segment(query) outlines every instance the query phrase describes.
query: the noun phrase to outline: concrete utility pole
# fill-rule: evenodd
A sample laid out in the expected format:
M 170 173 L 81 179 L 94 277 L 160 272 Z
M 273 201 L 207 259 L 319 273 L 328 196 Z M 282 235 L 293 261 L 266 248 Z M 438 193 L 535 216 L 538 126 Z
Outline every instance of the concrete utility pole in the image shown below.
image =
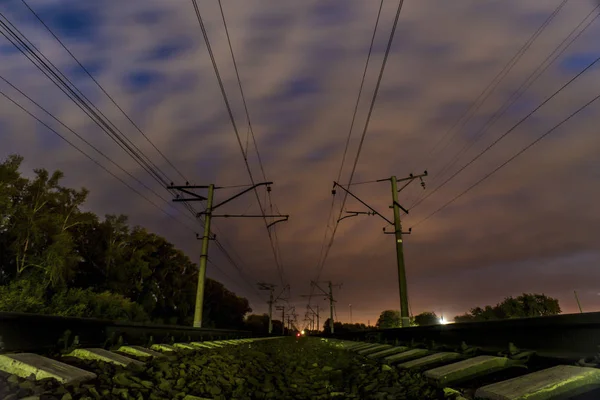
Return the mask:
M 575 298 L 579 309 L 580 313 L 583 313 L 582 309 L 577 293 L 577 291 L 574 291 Z
M 291 331 L 292 324 L 291 323 L 292 319 L 295 319 L 296 317 L 295 306 L 292 306 L 288 308 L 288 315 L 287 319 L 288 331 Z
M 310 310 L 310 312 L 312 316 L 310 319 L 313 324 L 313 328 L 311 330 L 317 331 L 321 330 L 320 329 L 319 323 L 320 325 L 319 305 L 316 305 L 316 312 L 309 304 L 307 307 L 307 315 L 308 315 Z M 316 324 L 316 329 L 315 326 L 315 322 Z M 315 320 L 316 317 L 316 322 Z
M 352 304 L 349 304 L 350 314 L 350 324 L 352 324 Z
M 400 209 L 408 215 L 408 211 L 399 204 L 398 199 L 398 192 L 402 190 L 410 184 L 413 180 L 418 179 L 421 181 L 421 186 L 425 189 L 425 184 L 422 178 L 428 175 L 426 170 L 424 173 L 419 175 L 410 174 L 408 178 L 398 179 L 395 175 L 389 178 L 377 180 L 376 182 L 390 181 L 392 193 L 392 205 L 389 207 L 393 209 L 394 220 L 392 222 L 341 185 L 334 181 L 334 188 L 331 193 L 335 195 L 335 186 L 339 187 L 351 196 L 368 208 L 372 212 L 355 212 L 347 211 L 348 215 L 340 218 L 338 222 L 343 219 L 356 216 L 360 214 L 377 215 L 389 224 L 394 226 L 394 232 L 386 232 L 384 226 L 383 231 L 386 234 L 395 234 L 395 240 L 397 262 L 398 278 L 399 286 L 401 319 L 402 327 L 410 327 L 410 322 L 407 287 L 403 247 L 403 243 L 402 234 L 411 234 L 411 229 L 407 232 L 402 232 L 400 213 Z M 398 182 L 406 181 L 402 188 L 398 189 Z
M 402 327 L 410 327 L 406 276 L 403 248 L 402 231 L 400 216 L 400 206 L 398 202 L 398 196 L 397 179 L 395 175 L 390 178 L 391 182 L 391 186 L 393 203 L 393 211 L 395 232 L 397 261 L 400 298 Z
M 282 320 L 281 318 L 282 326 L 282 335 L 285 336 L 285 328 L 286 330 L 285 323 L 285 306 L 276 306 L 276 309 L 282 311 Z
M 328 291 L 323 290 L 318 284 L 317 282 L 311 281 L 311 285 L 317 287 L 326 297 L 330 303 L 330 331 L 332 335 L 334 332 L 334 302 L 336 301 L 333 296 L 333 287 L 337 287 L 341 288 L 341 284 L 334 285 L 331 281 L 328 281 Z M 302 295 L 302 297 L 312 297 L 309 295 Z M 307 306 L 310 308 L 310 305 Z
M 272 332 L 272 312 L 273 304 L 280 300 L 284 292 L 289 289 L 289 285 L 284 286 L 284 287 L 278 296 L 274 297 L 273 295 L 276 285 L 268 283 L 264 283 L 260 282 L 258 285 L 260 290 L 266 290 L 270 291 L 268 303 L 269 307 L 269 314 L 268 333 L 271 334 Z
M 193 326 L 198 328 L 202 326 L 204 292 L 208 254 L 208 248 L 210 235 L 211 215 L 211 211 L 213 203 L 214 191 L 214 184 L 210 184 L 208 189 L 207 204 L 206 208 L 207 212 L 205 219 L 201 250 L 196 299 L 195 305 L 195 309 Z
M 187 181 L 185 186 L 175 186 L 172 184 L 166 188 L 172 190 L 176 190 L 192 197 L 182 199 L 179 193 L 173 201 L 178 202 L 207 201 L 207 205 L 205 211 L 198 213 L 195 217 L 205 216 L 204 227 L 204 233 L 202 237 L 202 242 L 195 307 L 193 326 L 198 328 L 202 327 L 204 291 L 208 255 L 209 240 L 216 240 L 216 236 L 211 234 L 210 228 L 212 218 L 222 217 L 227 218 L 281 218 L 267 225 L 267 229 L 277 223 L 287 221 L 290 215 L 214 215 L 213 211 L 219 207 L 262 185 L 266 185 L 268 191 L 273 182 L 266 182 L 258 183 L 219 203 L 213 206 L 214 190 L 222 188 L 213 184 L 200 186 L 196 185 L 189 185 Z M 202 196 L 197 194 L 192 191 L 194 189 L 208 189 L 207 197 Z

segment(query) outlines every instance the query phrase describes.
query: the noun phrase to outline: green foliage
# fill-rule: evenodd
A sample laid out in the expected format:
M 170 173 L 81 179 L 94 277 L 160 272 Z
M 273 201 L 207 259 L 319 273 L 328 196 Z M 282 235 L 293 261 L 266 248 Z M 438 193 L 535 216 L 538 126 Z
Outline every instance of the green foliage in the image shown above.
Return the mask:
M 95 316 L 109 318 L 149 319 L 159 323 L 192 325 L 197 283 L 197 266 L 183 253 L 165 239 L 140 227 L 130 227 L 126 215 L 107 215 L 103 220 L 92 213 L 80 210 L 88 194 L 86 189 L 75 190 L 59 185 L 63 175 L 59 170 L 52 173 L 42 169 L 35 170 L 33 179 L 24 178 L 18 173 L 23 157 L 11 156 L 0 164 L 0 281 L 3 307 L 26 312 L 40 312 L 42 306 L 48 307 L 45 312 L 56 312 L 62 315 Z M 204 320 L 207 326 L 219 328 L 239 328 L 243 326 L 243 316 L 250 311 L 248 301 L 235 295 L 218 282 L 207 279 L 205 287 Z M 19 294 L 10 284 L 24 285 L 29 281 L 40 293 L 33 295 L 31 289 Z
M 12 312 L 35 313 L 45 313 L 46 305 L 46 301 L 44 297 L 44 292 L 39 285 L 37 285 L 27 280 L 20 280 L 4 286 L 0 286 L 0 312 Z
M 484 308 L 478 307 L 471 309 L 469 313 L 461 315 L 455 317 L 455 322 L 467 322 L 493 320 L 515 318 L 520 318 L 546 316 L 560 314 L 561 310 L 557 299 L 549 297 L 543 294 L 530 294 L 524 293 L 516 298 L 510 297 L 505 298 L 503 302 L 499 303 L 495 306 L 485 306 Z
M 101 293 L 94 292 L 90 289 L 80 289 L 70 289 L 58 293 L 53 296 L 47 309 L 48 314 L 67 316 L 108 319 L 135 322 L 149 322 L 150 318 L 141 306 L 121 295 L 106 291 Z
M 268 333 L 268 322 L 269 318 L 267 313 L 261 315 L 257 314 L 251 314 L 246 317 L 243 328 L 257 334 L 264 334 Z M 282 321 L 274 319 L 272 321 L 272 333 L 277 334 L 281 334 L 282 330 Z
M 334 322 L 334 333 L 341 333 L 354 332 L 361 331 L 370 329 L 366 325 L 362 323 L 358 323 L 350 324 L 348 323 Z M 323 326 L 324 332 L 330 332 L 330 318 L 327 318 Z
M 22 279 L 0 287 L 0 312 L 14 312 L 37 313 L 64 316 L 95 318 L 140 322 L 148 322 L 149 318 L 142 307 L 121 295 L 109 292 L 97 293 L 89 289 L 67 289 L 53 294 L 42 286 L 26 279 Z
M 414 323 L 419 326 L 435 325 L 440 323 L 439 319 L 435 313 L 436 312 L 424 312 L 420 314 L 419 314 L 414 317 Z
M 400 311 L 390 310 L 386 310 L 381 313 L 376 325 L 377 329 L 381 329 L 396 328 L 401 327 L 401 320 Z

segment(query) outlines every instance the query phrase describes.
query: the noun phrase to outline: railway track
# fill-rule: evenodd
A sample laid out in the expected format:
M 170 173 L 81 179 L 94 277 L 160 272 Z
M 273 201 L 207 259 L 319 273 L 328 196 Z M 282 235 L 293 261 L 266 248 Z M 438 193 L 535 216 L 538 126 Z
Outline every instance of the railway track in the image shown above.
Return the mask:
M 327 343 L 354 353 L 360 358 L 381 362 L 381 371 L 391 370 L 416 372 L 430 384 L 444 390 L 448 399 L 474 398 L 511 400 L 520 399 L 536 400 L 547 399 L 600 399 L 600 373 L 598 351 L 600 340 L 600 313 L 583 314 L 478 323 L 470 323 L 347 333 L 321 339 Z M 100 379 L 82 364 L 91 360 L 124 368 L 140 368 L 151 360 L 175 354 L 194 353 L 272 339 L 278 337 L 252 337 L 251 332 L 158 325 L 130 324 L 108 321 L 8 313 L 1 313 L 0 319 L 0 377 L 9 375 L 32 381 L 53 379 L 61 383 L 75 385 Z M 83 399 L 106 398 L 133 398 L 118 394 L 106 397 L 100 393 L 94 397 L 76 397 Z M 25 398 L 12 394 L 10 399 Z M 116 369 L 107 374 L 120 374 Z M 199 399 L 188 395 L 187 400 Z M 0 399 L 3 394 L 0 380 Z M 133 385 L 143 385 L 141 380 Z
M 600 358 L 598 354 L 600 342 L 600 313 L 577 314 L 472 323 L 466 323 L 347 333 L 334 335 L 334 341 L 344 348 L 367 358 L 378 360 L 386 366 L 420 372 L 424 379 L 439 387 L 444 387 L 449 395 L 458 398 L 476 398 L 497 400 L 587 399 L 600 399 Z

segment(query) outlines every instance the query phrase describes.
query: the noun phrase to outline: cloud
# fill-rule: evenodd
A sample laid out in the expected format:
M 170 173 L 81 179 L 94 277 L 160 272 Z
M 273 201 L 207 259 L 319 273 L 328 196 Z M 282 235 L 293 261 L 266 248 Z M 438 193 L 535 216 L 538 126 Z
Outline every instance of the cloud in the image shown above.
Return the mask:
M 495 123 L 483 131 L 484 125 L 536 67 L 593 8 L 592 2 L 567 4 L 466 125 L 449 130 L 557 5 L 540 1 L 468 2 L 442 5 L 434 1 L 406 2 L 356 169 L 355 182 L 429 170 L 426 192 L 415 182 L 399 195 L 405 206 L 431 191 L 499 137 L 591 60 L 599 26 L 595 24 Z M 576 311 L 571 292 L 577 288 L 587 311 L 597 309 L 600 303 L 591 279 L 597 258 L 600 214 L 596 205 L 599 139 L 594 127 L 598 105 L 577 116 L 487 180 L 420 225 L 404 241 L 412 313 L 433 309 L 453 316 L 477 305 L 494 304 L 506 296 L 534 290 L 559 297 L 566 311 Z M 331 186 L 338 173 L 379 4 L 375 2 L 312 1 L 299 3 L 268 3 L 257 0 L 239 3 L 222 1 L 261 158 L 279 212 L 291 215 L 289 222 L 275 225 L 283 263 L 298 312 L 304 307 L 310 279 L 314 279 L 332 197 Z M 191 183 L 246 184 L 250 180 L 191 5 L 151 0 L 138 5 L 107 0 L 89 5 L 58 0 L 30 3 L 133 120 Z M 134 222 L 167 237 L 196 260 L 200 249 L 193 233 L 161 213 L 12 106 L 4 102 L 0 108 L 0 156 L 15 152 L 25 156 L 24 170 L 40 167 L 65 170 L 67 184 L 91 188 L 88 207 L 99 214 L 123 212 Z M 339 318 L 348 319 L 346 304 L 353 303 L 353 319 L 374 323 L 381 309 L 399 308 L 396 259 L 393 239 L 380 230 L 386 223 L 376 217 L 361 216 L 342 220 L 321 277 L 345 283 L 337 293 Z M 512 156 L 596 94 L 599 71 L 589 71 L 450 182 L 402 217 L 405 229 L 412 226 Z M 3 59 L 0 72 L 166 199 L 166 203 L 134 182 L 131 183 L 168 210 L 177 210 L 169 195 L 19 53 L 0 41 Z M 176 184 L 184 181 L 17 1 L 2 11 Z M 259 219 L 215 219 L 215 224 L 248 277 L 277 283 L 278 277 L 264 225 Z M 218 5 L 202 2 L 201 10 L 244 148 L 248 137 L 248 161 L 256 182 L 263 179 L 247 123 Z M 341 180 L 349 179 L 397 5 L 385 2 L 367 78 Z M 231 278 L 209 268 L 209 273 L 251 299 L 257 311 L 265 308 L 214 246 L 210 256 Z M 389 182 L 354 186 L 352 192 L 390 218 Z M 260 213 L 254 194 L 250 193 L 223 207 L 223 212 Z M 76 139 L 76 143 L 128 182 L 132 181 Z M 329 232 L 338 214 L 342 190 L 338 190 Z M 365 207 L 351 198 L 345 208 L 362 212 Z M 2 83 L 1 87 L 29 108 L 36 110 Z M 236 188 L 217 192 L 220 200 L 236 193 Z M 445 171 L 460 151 L 469 148 Z M 72 134 L 56 125 L 70 139 Z M 258 190 L 264 203 L 264 188 Z

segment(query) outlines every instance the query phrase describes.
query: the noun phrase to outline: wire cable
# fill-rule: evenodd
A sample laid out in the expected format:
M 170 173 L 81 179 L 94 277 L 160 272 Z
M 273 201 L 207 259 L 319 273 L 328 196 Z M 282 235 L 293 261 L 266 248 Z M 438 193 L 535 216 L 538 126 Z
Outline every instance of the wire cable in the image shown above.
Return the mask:
M 258 147 L 248 108 L 238 67 L 231 41 L 227 23 L 222 5 L 221 0 L 218 0 L 221 15 L 227 39 L 230 52 L 232 59 L 237 80 L 248 124 L 248 130 L 252 139 L 254 147 L 256 152 L 259 165 L 264 181 L 268 181 Z M 281 272 L 283 275 L 283 269 L 277 232 L 277 227 L 273 226 L 274 248 L 274 254 L 276 261 L 277 268 L 281 268 Z M 273 205 L 271 192 L 267 190 L 266 192 L 268 199 L 270 211 L 273 215 Z M 245 156 L 247 159 L 248 137 L 248 133 L 247 135 Z M 267 224 L 267 231 L 270 232 L 270 231 Z M 265 217 L 265 225 L 267 223 Z M 244 149 L 241 150 L 244 154 Z M 281 283 L 283 284 L 283 278 Z
M 449 182 L 487 152 L 505 137 L 512 132 L 535 113 L 573 82 L 596 64 L 600 59 L 600 57 L 598 57 L 558 89 L 550 96 L 509 129 L 477 155 L 463 166 L 426 196 L 423 199 L 423 200 L 432 195 Z
M 101 168 L 114 178 L 119 181 L 129 189 L 141 197 L 156 208 L 169 217 L 184 225 L 190 231 L 194 232 L 194 229 L 192 228 L 184 222 L 180 220 L 175 216 L 169 213 L 139 191 L 130 185 L 103 165 L 61 134 L 25 108 L 10 97 L 1 90 L 0 91 L 0 95 L 8 100 L 38 122 L 56 135 L 72 147 Z
M 352 133 L 354 126 L 361 97 L 371 56 L 375 38 L 379 24 L 380 18 L 381 13 L 383 5 L 383 0 L 381 0 L 380 3 L 373 32 L 371 39 L 370 45 L 364 68 L 357 97 L 354 108 L 350 126 L 345 145 L 341 164 L 338 173 L 336 181 L 338 182 L 340 181 Z
M 600 15 L 599 13 L 592 19 L 587 24 L 575 37 L 571 37 L 583 24 L 590 16 L 600 8 L 599 4 L 586 16 L 544 60 L 538 66 L 525 80 L 519 87 L 488 120 L 478 132 L 475 140 L 467 143 L 463 147 L 455 156 L 451 163 L 447 164 L 439 174 L 440 177 L 455 164 L 463 153 L 467 151 L 484 135 L 488 128 L 501 118 L 508 110 L 542 75 L 591 25 Z M 435 189 L 414 202 L 409 208 L 412 209 L 421 203 L 437 191 L 442 185 Z M 559 52 L 559 50 L 570 37 L 571 39 Z
M 404 1 L 405 0 L 400 0 L 398 6 L 393 25 L 389 38 L 381 68 L 379 74 L 371 102 L 364 127 L 359 144 L 357 152 L 348 183 L 348 188 L 352 183 L 362 148 L 375 104 L 389 55 L 393 41 L 394 36 Z M 317 282 L 320 277 L 326 260 L 334 241 L 335 235 L 339 226 L 339 220 L 342 214 L 348 195 L 345 191 L 340 210 L 331 238 L 327 247 L 325 253 L 322 263 L 318 266 Z
M 568 0 L 562 0 L 548 17 L 528 39 L 500 71 L 490 82 L 468 108 L 442 136 L 428 153 L 426 163 L 430 162 L 436 149 L 443 140 L 453 131 L 458 128 L 463 128 L 473 117 L 476 113 L 502 81 L 526 53 L 534 42 L 544 31 L 566 4 Z M 443 173 L 445 168 L 440 172 L 434 173 L 431 180 L 433 184 Z M 421 201 L 427 192 L 421 193 L 413 203 L 414 204 Z M 445 150 L 455 136 L 455 132 L 447 143 L 440 151 Z M 415 206 L 413 204 L 409 209 Z
M 471 105 L 441 138 L 427 155 L 431 156 L 437 147 L 457 126 L 464 127 L 466 124 L 475 114 L 500 83 L 519 61 L 535 41 L 543 32 L 569 0 L 562 0 L 554 10 L 542 24 L 522 46 L 517 52 L 502 69 L 492 80 Z M 449 143 L 448 142 L 441 151 L 443 151 Z M 463 123 L 459 122 L 466 117 Z
M 245 165 L 251 181 L 254 186 L 255 184 L 254 178 L 245 153 L 244 149 L 233 114 L 217 65 L 202 17 L 196 0 L 191 0 L 202 32 L 213 67 L 227 110 L 231 122 L 240 148 L 243 156 Z M 273 238 L 269 229 L 267 220 L 265 216 L 265 212 L 256 188 L 253 189 L 263 218 L 275 260 L 280 280 L 283 286 L 285 280 L 283 275 L 283 271 L 278 262 L 278 259 Z
M 63 48 L 92 80 L 111 101 L 136 129 L 152 146 L 161 156 L 178 174 L 184 181 L 188 181 L 179 169 L 164 155 L 150 139 L 119 105 L 114 99 L 92 75 L 88 70 L 75 56 L 70 50 L 34 10 L 30 6 L 25 0 L 21 0 L 22 2 L 56 40 Z
M 574 112 L 547 131 L 541 136 L 514 155 L 489 173 L 462 192 L 453 198 L 421 220 L 412 226 L 413 228 L 423 223 L 455 201 L 470 191 L 484 181 L 511 162 L 527 150 L 532 147 L 557 129 L 576 115 L 595 102 L 600 99 L 600 95 L 598 95 L 589 101 Z
M 0 12 L 0 16 L 7 21 L 10 27 L 0 20 L 0 28 L 4 28 L 7 33 L 0 30 L 0 33 L 45 75 L 71 100 L 87 115 L 114 141 L 160 184 L 164 186 L 168 183 L 168 178 L 166 180 L 157 171 L 157 167 L 151 161 L 147 161 L 142 157 L 143 153 L 130 141 L 120 131 L 90 100 L 49 60 Z M 18 41 L 25 50 L 18 46 L 11 37 Z M 30 57 L 32 56 L 42 65 L 40 66 Z M 23 36 L 24 40 L 17 34 L 18 33 Z M 121 134 L 116 133 L 113 127 Z M 40 55 L 36 54 L 33 47 Z M 125 142 L 128 141 L 132 146 Z M 54 70 L 48 66 L 51 65 Z
M 336 181 L 340 181 L 351 137 L 355 122 L 360 101 L 366 78 L 366 75 L 370 61 L 375 38 L 379 23 L 383 4 L 383 0 L 381 0 L 380 3 L 374 27 L 364 68 L 353 112 L 348 134 L 346 140 L 341 164 L 338 173 Z M 331 221 L 333 214 L 335 203 L 335 197 L 333 197 L 330 206 L 327 219 L 327 224 L 325 229 L 317 262 L 317 266 L 321 265 L 328 233 L 331 229 Z M 309 303 L 311 299 L 309 298 Z
M 163 197 L 144 183 L 135 177 L 109 157 L 103 152 L 71 128 L 68 126 L 42 106 L 9 81 L 0 74 L 0 79 L 26 98 L 53 119 L 76 136 L 78 138 L 93 149 L 104 158 L 125 173 L 134 180 L 163 201 L 169 203 L 168 200 Z M 34 117 L 31 113 L 30 116 Z M 22 109 L 26 112 L 28 111 Z

